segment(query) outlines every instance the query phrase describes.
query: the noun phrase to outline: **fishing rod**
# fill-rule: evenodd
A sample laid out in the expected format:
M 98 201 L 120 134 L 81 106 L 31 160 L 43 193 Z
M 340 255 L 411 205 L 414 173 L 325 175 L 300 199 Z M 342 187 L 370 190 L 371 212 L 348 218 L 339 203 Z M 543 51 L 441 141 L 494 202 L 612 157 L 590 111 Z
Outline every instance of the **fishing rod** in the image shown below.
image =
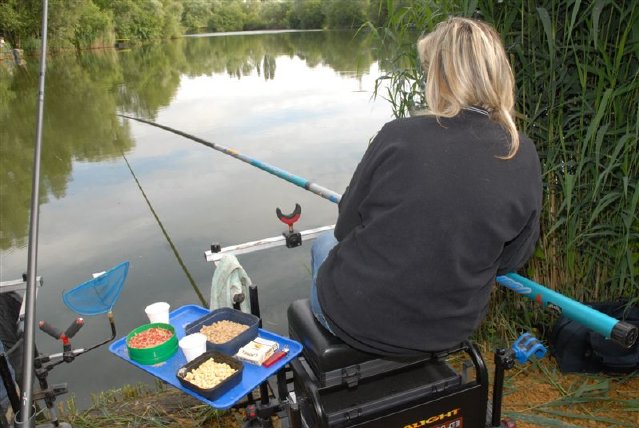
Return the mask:
M 167 126 L 143 119 L 122 114 L 117 114 L 117 116 L 154 126 L 184 137 L 208 147 L 228 155 L 265 171 L 318 195 L 335 203 L 339 202 L 341 195 L 331 190 L 310 181 L 306 179 L 254 158 L 245 154 L 240 153 L 233 149 L 214 143 L 205 140 L 195 136 Z
M 206 300 L 198 287 L 175 246 L 159 218 L 146 194 L 143 189 L 129 162 L 123 152 L 122 156 L 128 168 L 154 217 L 170 247 L 187 278 L 198 297 L 202 305 L 206 306 L 207 304 Z
M 497 276 L 496 281 L 501 285 L 547 307 L 555 310 L 568 318 L 576 321 L 607 338 L 612 340 L 627 348 L 631 347 L 637 340 L 639 329 L 630 323 L 618 320 L 550 289 L 529 279 L 514 273 Z M 178 130 L 146 120 L 123 115 L 119 116 L 134 120 L 167 130 L 228 154 L 275 175 L 281 178 L 337 203 L 341 200 L 342 195 L 281 169 L 264 163 L 226 148 L 219 146 Z M 255 247 L 260 245 L 264 242 L 271 246 L 280 244 L 284 240 L 273 238 L 237 246 L 244 250 L 249 247 Z M 207 260 L 213 260 L 215 256 L 208 252 L 206 254 Z M 318 188 L 323 191 L 318 192 Z
M 41 50 L 36 115 L 36 131 L 33 164 L 32 189 L 29 233 L 26 301 L 23 365 L 24 371 L 21 392 L 21 407 L 19 413 L 14 418 L 16 424 L 22 424 L 30 428 L 35 426 L 35 412 L 32 394 L 33 390 L 35 342 L 36 286 L 38 242 L 39 214 L 39 190 L 41 159 L 43 119 L 47 45 L 48 11 L 48 0 L 43 0 L 42 5 L 41 38 Z

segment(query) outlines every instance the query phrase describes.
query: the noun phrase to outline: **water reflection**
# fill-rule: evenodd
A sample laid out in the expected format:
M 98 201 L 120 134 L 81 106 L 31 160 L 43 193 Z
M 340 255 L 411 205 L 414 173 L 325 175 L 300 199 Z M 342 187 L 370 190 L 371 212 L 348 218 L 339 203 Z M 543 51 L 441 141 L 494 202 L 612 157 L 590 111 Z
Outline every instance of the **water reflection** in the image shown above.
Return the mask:
M 153 120 L 162 108 L 170 104 L 185 76 L 190 78 L 223 74 L 239 79 L 255 73 L 266 81 L 275 79 L 277 71 L 277 57 L 299 58 L 309 67 L 324 65 L 344 75 L 362 75 L 375 60 L 370 42 L 349 32 L 301 32 L 287 33 L 180 39 L 168 43 L 122 52 L 109 51 L 57 56 L 49 59 L 46 78 L 45 113 L 43 136 L 41 203 L 46 203 L 50 197 L 60 198 L 64 196 L 74 160 L 95 162 L 119 157 L 133 146 L 128 123 L 117 119 L 116 113 L 122 111 Z M 27 234 L 33 140 L 35 136 L 35 96 L 37 92 L 38 64 L 32 60 L 25 68 L 17 68 L 11 76 L 5 68 L 0 67 L 0 121 L 2 178 L 0 186 L 3 201 L 0 211 L 0 250 L 24 246 Z
M 174 308 L 199 302 L 160 228 L 160 220 L 200 291 L 208 297 L 213 268 L 204 261 L 203 252 L 213 240 L 226 245 L 277 235 L 286 227 L 275 218 L 276 206 L 289 213 L 298 202 L 302 209 L 301 230 L 335 222 L 336 205 L 239 161 L 165 131 L 117 118 L 117 111 L 141 116 L 245 153 L 342 193 L 369 140 L 392 114 L 384 100 L 370 100 L 375 78 L 381 74 L 371 44 L 348 33 L 316 32 L 189 38 L 127 51 L 114 51 L 52 57 L 49 61 L 45 101 L 38 271 L 46 281 L 38 295 L 37 318 L 65 328 L 75 316 L 61 303 L 61 291 L 87 280 L 90 275 L 128 259 L 132 265 L 120 299 L 114 308 L 119 337 L 146 321 L 143 308 L 152 301 L 165 300 Z M 0 279 L 17 279 L 25 269 L 38 64 L 33 63 L 10 74 L 0 66 L 1 203 L 0 208 Z M 286 335 L 286 308 L 292 299 L 307 297 L 309 284 L 308 244 L 294 250 L 276 249 L 240 257 L 242 264 L 259 288 L 264 326 Z M 52 372 L 51 383 L 67 382 L 80 408 L 90 404 L 90 394 L 138 381 L 152 383 L 154 379 L 101 348 L 73 362 L 73 369 L 64 365 Z M 106 319 L 89 318 L 74 339 L 74 346 L 87 346 L 110 333 Z M 60 344 L 38 331 L 36 341 L 41 352 L 60 352 Z M 124 153 L 159 219 L 154 218 L 123 159 Z
M 101 55 L 88 62 L 92 65 L 100 64 L 95 70 L 86 66 L 86 61 L 70 56 L 57 57 L 47 69 L 47 83 L 45 91 L 45 115 L 43 125 L 43 145 L 41 165 L 41 187 L 40 204 L 46 203 L 51 197 L 60 198 L 64 197 L 74 160 L 101 161 L 133 146 L 127 126 L 119 123 L 114 114 L 117 108 L 116 99 L 105 89 L 120 72 L 114 55 Z M 0 111 L 1 146 L 0 155 L 2 165 L 0 222 L 2 226 L 0 234 L 0 249 L 6 249 L 15 246 L 24 246 L 28 230 L 33 152 L 35 133 L 35 115 L 38 73 L 36 63 L 24 69 L 17 68 L 11 77 L 6 76 L 5 96 Z

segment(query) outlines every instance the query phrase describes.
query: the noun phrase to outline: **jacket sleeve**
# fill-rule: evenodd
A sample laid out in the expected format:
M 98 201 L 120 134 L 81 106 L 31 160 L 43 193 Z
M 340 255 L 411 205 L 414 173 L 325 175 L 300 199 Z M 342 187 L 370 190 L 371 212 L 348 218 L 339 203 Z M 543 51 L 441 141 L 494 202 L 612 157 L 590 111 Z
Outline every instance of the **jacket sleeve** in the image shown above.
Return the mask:
M 502 275 L 507 273 L 514 272 L 522 268 L 532 256 L 536 247 L 536 243 L 540 235 L 539 218 L 539 210 L 536 210 L 531 216 L 528 222 L 524 228 L 515 239 L 505 244 L 501 259 L 500 265 L 496 275 Z
M 540 236 L 540 218 L 542 207 L 543 190 L 540 161 L 534 145 L 531 140 L 522 134 L 520 134 L 520 139 L 521 143 L 520 148 L 522 155 L 527 160 L 526 164 L 530 166 L 528 170 L 529 177 L 525 182 L 529 185 L 526 200 L 530 204 L 528 207 L 530 214 L 524 227 L 516 237 L 504 245 L 497 273 L 499 275 L 519 270 L 527 263 L 534 253 L 537 242 Z

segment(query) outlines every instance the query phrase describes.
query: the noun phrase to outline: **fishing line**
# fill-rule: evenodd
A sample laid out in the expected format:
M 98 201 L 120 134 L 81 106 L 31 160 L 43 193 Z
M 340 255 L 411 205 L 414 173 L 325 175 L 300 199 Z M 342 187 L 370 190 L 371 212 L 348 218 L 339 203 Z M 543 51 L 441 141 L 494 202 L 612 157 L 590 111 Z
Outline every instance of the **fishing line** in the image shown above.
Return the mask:
M 123 152 L 122 151 L 122 156 L 137 185 L 162 232 L 165 238 L 169 244 L 178 262 L 203 306 L 207 306 L 207 302 L 199 289 L 189 271 L 183 261 L 177 249 L 173 243 L 152 205 L 141 185 L 131 166 Z
M 205 140 L 195 136 L 167 126 L 143 119 L 122 114 L 116 114 L 118 116 L 143 123 L 160 128 L 181 136 L 228 155 L 272 174 L 289 182 L 305 189 L 335 203 L 340 201 L 341 195 L 333 191 L 287 171 L 244 154 L 240 153 L 233 149 L 214 143 Z

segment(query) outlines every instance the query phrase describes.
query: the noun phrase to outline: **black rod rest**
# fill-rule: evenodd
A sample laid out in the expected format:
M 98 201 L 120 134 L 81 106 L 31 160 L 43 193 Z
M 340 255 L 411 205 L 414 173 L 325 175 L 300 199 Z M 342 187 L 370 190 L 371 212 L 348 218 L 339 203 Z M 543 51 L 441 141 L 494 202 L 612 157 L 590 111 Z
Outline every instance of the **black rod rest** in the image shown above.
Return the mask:
M 515 363 L 514 356 L 514 351 L 511 349 L 498 348 L 494 354 L 495 370 L 493 390 L 491 427 L 498 427 L 502 426 L 501 416 L 501 412 L 505 371 L 513 368 Z

